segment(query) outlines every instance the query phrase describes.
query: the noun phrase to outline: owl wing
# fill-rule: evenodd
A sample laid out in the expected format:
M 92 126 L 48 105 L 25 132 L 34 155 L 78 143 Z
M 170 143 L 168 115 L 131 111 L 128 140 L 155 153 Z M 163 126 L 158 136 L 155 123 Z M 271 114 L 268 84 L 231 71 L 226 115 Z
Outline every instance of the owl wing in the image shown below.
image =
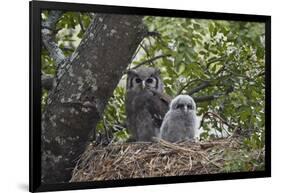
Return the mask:
M 155 103 L 155 99 L 153 96 L 152 92 L 144 92 L 138 93 L 132 90 L 131 90 L 127 92 L 126 96 L 126 100 L 125 104 L 127 117 L 127 123 L 128 129 L 131 134 L 132 140 L 137 140 L 142 137 L 142 139 L 144 135 L 143 135 L 139 136 L 143 129 L 143 128 L 147 128 L 145 132 L 149 134 L 149 130 L 154 130 L 155 126 L 155 121 L 152 116 L 153 115 L 152 113 L 151 104 Z M 157 111 L 156 108 L 155 111 Z
M 128 91 L 126 94 L 125 106 L 126 110 L 127 121 L 126 122 L 127 127 L 131 135 L 131 137 L 130 141 L 134 141 L 138 138 L 137 136 L 137 132 L 136 127 L 137 129 L 136 116 L 136 108 L 134 100 L 136 96 L 137 95 L 133 92 L 135 91 Z
M 129 131 L 132 135 L 132 139 L 134 142 L 134 139 L 139 140 L 140 136 L 138 135 L 142 132 L 143 128 L 146 128 L 145 132 L 150 136 L 159 136 L 160 127 L 162 123 L 164 117 L 169 108 L 169 104 L 170 100 L 169 97 L 161 93 L 149 91 L 148 89 L 146 92 L 138 93 L 133 92 L 135 91 L 128 91 L 126 95 L 126 102 L 125 102 L 127 117 L 127 122 Z M 145 139 L 142 134 L 142 139 Z M 148 133 L 151 131 L 153 133 Z
M 151 115 L 155 125 L 158 128 L 160 128 L 165 115 L 169 109 L 169 104 L 171 100 L 171 98 L 163 93 L 160 93 L 154 90 L 152 90 L 152 95 L 148 102 L 148 110 Z
M 168 111 L 164 117 L 163 121 L 161 125 L 160 130 L 159 138 L 164 139 L 165 139 L 165 133 L 167 132 L 168 128 L 168 116 L 169 112 Z

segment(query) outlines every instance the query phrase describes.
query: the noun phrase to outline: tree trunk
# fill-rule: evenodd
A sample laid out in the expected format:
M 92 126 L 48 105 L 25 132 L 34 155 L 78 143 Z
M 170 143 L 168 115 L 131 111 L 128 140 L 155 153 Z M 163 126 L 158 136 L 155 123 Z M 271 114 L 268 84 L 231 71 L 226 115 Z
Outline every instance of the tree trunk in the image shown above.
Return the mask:
M 132 56 L 145 35 L 146 31 L 142 23 L 142 17 L 136 16 L 115 15 L 103 14 L 96 14 L 94 20 L 85 33 L 83 38 L 79 46 L 69 59 L 64 62 L 59 68 L 57 75 L 56 85 L 50 93 L 46 106 L 42 115 L 42 172 L 42 182 L 47 184 L 67 182 L 70 180 L 72 171 L 79 156 L 83 152 L 88 140 L 89 133 L 94 130 L 104 111 L 106 105 L 127 66 L 131 61 Z

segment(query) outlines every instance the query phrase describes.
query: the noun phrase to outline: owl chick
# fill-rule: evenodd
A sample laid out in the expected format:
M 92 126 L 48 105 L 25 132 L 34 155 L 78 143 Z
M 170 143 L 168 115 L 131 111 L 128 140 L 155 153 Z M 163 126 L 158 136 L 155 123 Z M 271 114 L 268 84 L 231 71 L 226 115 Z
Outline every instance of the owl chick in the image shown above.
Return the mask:
M 160 132 L 160 128 L 163 119 L 165 115 L 169 108 L 170 98 L 163 94 L 163 83 L 160 77 L 160 73 L 159 69 L 154 68 L 150 67 L 142 67 L 132 70 L 128 72 L 126 92 L 126 98 L 125 103 L 127 119 L 128 129 L 130 133 L 131 137 L 130 141 L 153 141 L 153 137 L 158 136 Z
M 199 122 L 196 115 L 196 105 L 193 99 L 193 98 L 188 95 L 179 95 L 173 99 L 170 104 L 170 108 L 168 112 L 166 114 L 160 129 L 160 138 L 171 142 L 177 142 L 185 140 L 194 140 L 197 136 L 198 132 Z

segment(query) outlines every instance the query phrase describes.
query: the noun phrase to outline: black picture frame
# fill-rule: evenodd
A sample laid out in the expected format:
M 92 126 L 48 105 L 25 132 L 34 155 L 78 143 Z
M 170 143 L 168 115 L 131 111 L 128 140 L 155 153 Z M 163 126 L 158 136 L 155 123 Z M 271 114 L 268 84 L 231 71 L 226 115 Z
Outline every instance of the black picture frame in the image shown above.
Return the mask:
M 30 125 L 29 164 L 29 192 L 46 191 L 51 191 L 70 190 L 96 188 L 120 187 L 127 186 L 161 184 L 190 182 L 207 181 L 252 178 L 271 177 L 271 17 L 263 15 L 234 14 L 230 13 L 220 13 L 196 11 L 175 10 L 148 8 L 142 8 L 118 6 L 111 6 L 87 4 L 38 1 L 29 2 L 30 19 L 29 17 L 30 25 L 30 71 L 30 97 L 29 101 L 30 107 L 29 121 Z M 223 173 L 217 174 L 192 175 L 188 176 L 161 177 L 138 179 L 86 182 L 54 184 L 41 184 L 41 137 L 41 131 L 37 128 L 41 128 L 41 77 L 40 52 L 41 46 L 41 10 L 62 10 L 67 11 L 96 12 L 122 14 L 147 15 L 175 17 L 189 17 L 203 19 L 223 20 L 265 22 L 265 60 L 266 64 L 265 79 L 266 84 L 265 109 L 265 123 L 266 127 L 265 140 L 265 170 L 256 172 L 244 172 L 224 174 Z

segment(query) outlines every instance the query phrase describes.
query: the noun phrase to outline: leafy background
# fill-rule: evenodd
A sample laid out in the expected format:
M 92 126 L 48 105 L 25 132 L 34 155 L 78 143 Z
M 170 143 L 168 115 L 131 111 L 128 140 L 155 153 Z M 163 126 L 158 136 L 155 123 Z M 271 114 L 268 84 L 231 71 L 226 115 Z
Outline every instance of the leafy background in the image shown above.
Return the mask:
M 158 57 L 159 58 L 143 65 L 158 67 L 161 71 L 161 76 L 165 85 L 165 92 L 173 97 L 179 94 L 192 94 L 193 97 L 212 96 L 212 99 L 197 103 L 198 116 L 202 118 L 206 112 L 212 112 L 219 116 L 226 124 L 216 117 L 205 117 L 200 128 L 200 140 L 206 140 L 227 137 L 235 133 L 241 136 L 244 147 L 241 151 L 240 162 L 227 162 L 224 169 L 233 171 L 252 167 L 263 168 L 264 164 L 258 160 L 249 160 L 248 151 L 254 149 L 264 151 L 265 120 L 264 116 L 265 90 L 265 28 L 264 23 L 211 20 L 184 18 L 171 18 L 147 16 L 143 20 L 150 32 L 156 32 L 157 35 L 147 36 L 142 42 L 128 68 L 132 68 L 148 60 Z M 126 126 L 126 119 L 124 106 L 125 94 L 125 85 L 126 75 L 124 75 L 115 91 L 106 108 L 104 115 L 97 128 L 99 133 L 109 138 L 113 138 L 113 142 L 123 142 L 129 137 Z M 67 56 L 70 56 L 79 44 L 94 15 L 91 13 L 65 12 L 57 24 L 55 39 L 59 46 Z M 41 54 L 42 73 L 54 75 L 56 70 L 52 59 L 43 46 Z M 49 92 L 42 90 L 42 111 Z M 48 11 L 44 11 L 41 16 L 44 21 L 48 16 Z M 195 89 L 205 84 L 203 89 Z

